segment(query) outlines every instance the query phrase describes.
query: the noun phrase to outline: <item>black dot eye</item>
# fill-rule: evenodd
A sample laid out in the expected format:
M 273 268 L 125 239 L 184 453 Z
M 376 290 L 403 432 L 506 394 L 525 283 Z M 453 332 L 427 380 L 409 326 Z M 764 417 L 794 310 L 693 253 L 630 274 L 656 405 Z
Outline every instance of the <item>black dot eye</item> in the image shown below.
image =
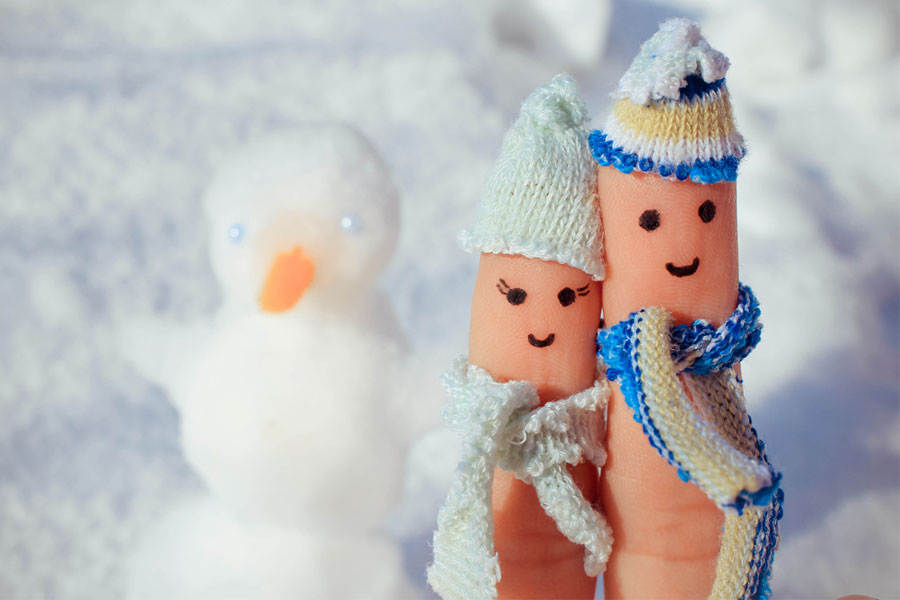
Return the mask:
M 708 223 L 712 221 L 716 214 L 716 206 L 711 200 L 707 200 L 701 204 L 698 210 L 698 214 L 700 218 L 704 223 Z
M 574 290 L 568 287 L 567 287 L 558 292 L 558 299 L 561 305 L 564 307 L 571 305 L 575 300 L 576 295 Z
M 658 228 L 660 224 L 660 215 L 658 211 L 654 209 L 650 209 L 645 211 L 640 215 L 639 222 L 640 226 L 647 231 L 652 231 Z
M 527 294 L 525 290 L 520 288 L 511 288 L 506 294 L 507 299 L 510 304 L 515 305 L 520 305 L 525 301 Z

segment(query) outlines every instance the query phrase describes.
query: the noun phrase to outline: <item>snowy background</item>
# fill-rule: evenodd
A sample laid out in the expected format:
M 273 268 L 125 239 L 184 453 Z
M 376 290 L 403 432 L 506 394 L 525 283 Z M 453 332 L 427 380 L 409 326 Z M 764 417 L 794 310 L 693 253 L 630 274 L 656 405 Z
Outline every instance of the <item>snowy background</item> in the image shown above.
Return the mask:
M 0 598 L 120 598 L 133 591 L 135 573 L 154 569 L 145 540 L 178 546 L 177 535 L 158 530 L 187 499 L 209 493 L 203 478 L 185 460 L 170 388 L 136 368 L 120 342 L 136 321 L 208 322 L 224 302 L 212 265 L 208 240 L 222 235 L 204 215 L 202 197 L 221 162 L 259 136 L 310 122 L 344 122 L 360 130 L 384 158 L 400 190 L 401 223 L 395 256 L 377 284 L 392 303 L 411 354 L 429 357 L 421 371 L 430 377 L 464 349 L 476 259 L 455 249 L 455 231 L 471 219 L 485 177 L 521 98 L 562 70 L 575 76 L 598 126 L 608 106 L 608 94 L 639 46 L 665 17 L 684 15 L 700 21 L 706 38 L 733 60 L 728 80 L 740 128 L 751 148 L 739 178 L 741 276 L 761 298 L 766 329 L 762 344 L 744 365 L 753 418 L 785 478 L 786 510 L 773 587 L 784 598 L 831 598 L 850 593 L 900 599 L 900 28 L 900 10 L 893 0 L 848 2 L 763 0 L 734 6 L 712 1 L 496 0 L 474 2 L 288 2 L 140 0 L 3 0 L 0 4 L 0 535 Z M 402 499 L 384 529 L 401 560 L 393 569 L 426 599 L 423 576 L 434 517 L 449 481 L 455 447 L 436 419 L 443 399 L 436 383 L 423 386 L 418 419 L 434 428 L 411 447 Z M 251 538 L 232 531 L 218 541 L 239 547 Z M 188 518 L 182 523 L 214 529 L 218 513 L 202 522 Z M 326 582 L 301 582 L 301 589 L 328 589 Z M 235 569 L 253 579 L 254 564 Z M 264 568 L 295 570 L 288 562 Z M 324 553 L 313 539 L 304 548 Z

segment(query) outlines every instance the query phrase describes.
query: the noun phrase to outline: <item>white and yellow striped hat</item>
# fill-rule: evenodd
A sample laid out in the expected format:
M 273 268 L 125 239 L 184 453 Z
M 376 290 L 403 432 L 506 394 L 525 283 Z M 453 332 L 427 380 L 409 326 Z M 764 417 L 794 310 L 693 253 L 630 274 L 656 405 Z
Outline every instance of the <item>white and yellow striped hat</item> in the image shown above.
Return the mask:
M 744 142 L 734 123 L 725 77 L 729 62 L 725 55 L 711 47 L 702 36 L 699 25 L 687 19 L 668 19 L 661 24 L 657 33 L 644 43 L 613 95 L 617 100 L 603 130 L 592 131 L 590 139 L 592 153 L 601 166 L 611 165 L 626 174 L 633 171 L 654 172 L 664 178 L 705 184 L 736 180 L 738 165 L 745 153 Z

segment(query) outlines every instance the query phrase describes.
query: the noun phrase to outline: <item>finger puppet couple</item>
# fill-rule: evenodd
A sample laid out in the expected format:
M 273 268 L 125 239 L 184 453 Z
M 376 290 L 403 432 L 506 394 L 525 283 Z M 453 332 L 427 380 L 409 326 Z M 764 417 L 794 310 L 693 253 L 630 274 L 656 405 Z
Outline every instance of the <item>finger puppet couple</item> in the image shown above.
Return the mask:
M 739 365 L 761 338 L 757 299 L 738 279 L 735 179 L 745 144 L 735 127 L 725 76 L 730 61 L 703 38 L 698 25 L 686 19 L 670 19 L 643 45 L 614 92 L 615 102 L 602 130 L 586 131 L 586 109 L 572 78 L 561 74 L 529 95 L 503 141 L 499 157 L 487 181 L 473 227 L 459 234 L 462 249 L 481 252 L 471 311 L 469 350 L 442 378 L 450 400 L 443 416 L 462 441 L 460 460 L 433 537 L 434 560 L 427 570 L 427 582 L 445 600 L 508 598 L 594 598 L 596 577 L 603 572 L 606 598 L 766 598 L 783 499 L 779 473 L 772 467 L 745 407 Z

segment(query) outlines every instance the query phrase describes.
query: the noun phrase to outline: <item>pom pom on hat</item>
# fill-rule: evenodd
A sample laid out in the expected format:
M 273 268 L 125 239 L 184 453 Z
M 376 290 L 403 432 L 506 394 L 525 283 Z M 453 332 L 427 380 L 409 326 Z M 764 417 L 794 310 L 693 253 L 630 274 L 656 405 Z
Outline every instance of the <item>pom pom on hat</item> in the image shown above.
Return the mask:
M 614 97 L 627 98 L 634 104 L 645 104 L 651 101 L 680 100 L 680 90 L 687 85 L 687 76 L 700 76 L 705 83 L 711 83 L 724 78 L 729 66 L 729 60 L 723 53 L 712 48 L 702 36 L 699 25 L 685 18 L 674 18 L 661 23 L 658 32 L 642 45 L 638 54 L 620 81 Z
M 459 234 L 459 241 L 464 250 L 519 255 L 571 265 L 600 280 L 604 277 L 602 234 L 596 191 L 596 165 L 592 159 L 584 124 L 588 114 L 574 82 L 568 75 L 557 75 L 550 83 L 534 90 L 522 104 L 520 115 L 505 136 L 500 153 L 483 192 L 474 227 Z
M 658 32 L 645 42 L 621 80 L 613 97 L 618 99 L 603 129 L 592 133 L 589 140 L 593 154 L 601 166 L 612 165 L 626 174 L 635 170 L 653 172 L 666 179 L 688 180 L 705 184 L 736 180 L 738 164 L 745 154 L 744 142 L 734 123 L 729 94 L 724 80 L 730 62 L 723 53 L 711 47 L 701 34 L 699 25 L 687 19 L 679 18 L 662 22 Z
M 536 88 L 522 104 L 521 109 L 521 115 L 529 117 L 536 126 L 553 128 L 561 131 L 568 128 L 582 128 L 587 118 L 587 110 L 573 79 L 567 75 L 559 74 L 550 83 Z

